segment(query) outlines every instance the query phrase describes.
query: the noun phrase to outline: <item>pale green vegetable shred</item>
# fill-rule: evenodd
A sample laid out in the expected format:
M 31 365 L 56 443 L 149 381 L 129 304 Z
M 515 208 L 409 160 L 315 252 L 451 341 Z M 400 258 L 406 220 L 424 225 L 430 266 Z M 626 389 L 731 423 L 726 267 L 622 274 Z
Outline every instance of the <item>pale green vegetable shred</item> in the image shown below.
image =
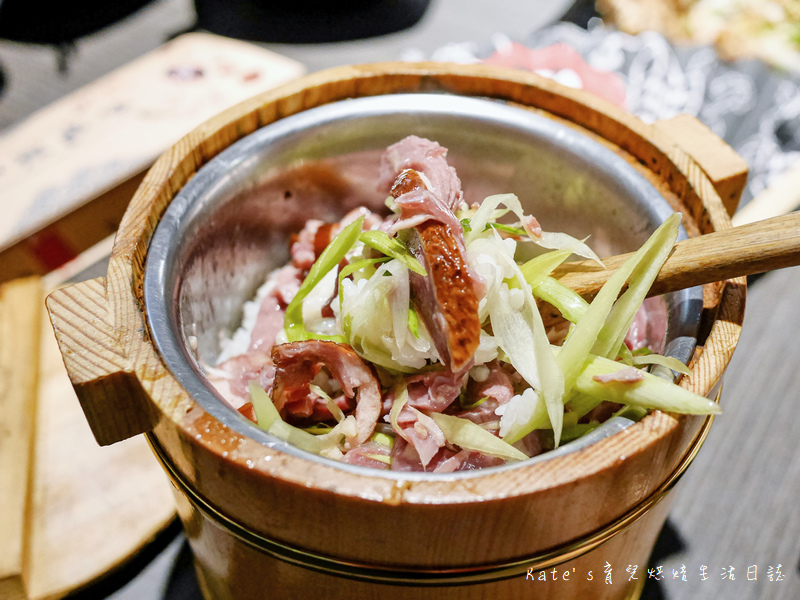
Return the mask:
M 624 405 L 614 414 L 639 421 L 650 409 L 693 414 L 716 414 L 720 406 L 663 378 L 643 371 L 641 382 L 604 381 L 603 377 L 625 368 L 658 365 L 679 373 L 689 373 L 687 367 L 673 358 L 648 352 L 630 352 L 623 341 L 655 278 L 675 244 L 682 215 L 673 213 L 625 263 L 617 269 L 590 303 L 552 276 L 553 271 L 574 254 L 603 263 L 584 242 L 562 233 L 532 233 L 518 199 L 513 193 L 487 197 L 479 207 L 463 208 L 459 215 L 467 251 L 495 260 L 498 277 L 487 281 L 483 325 L 497 347 L 497 360 L 509 362 L 532 390 L 514 397 L 500 420 L 501 437 L 468 419 L 433 411 L 416 413 L 420 419 L 430 418 L 450 445 L 510 461 L 522 461 L 529 457 L 513 445 L 534 430 L 546 429 L 554 446 L 579 438 L 600 425 L 578 421 L 605 400 Z M 421 372 L 397 362 L 394 351 L 381 347 L 368 335 L 372 322 L 352 326 L 364 313 L 344 311 L 344 280 L 350 278 L 369 289 L 394 290 L 393 303 L 379 309 L 394 314 L 408 302 L 407 330 L 400 333 L 419 347 L 424 347 L 426 330 L 408 293 L 408 271 L 425 276 L 425 269 L 401 238 L 378 230 L 362 231 L 363 216 L 342 229 L 319 256 L 284 313 L 284 330 L 288 341 L 322 339 L 351 344 L 354 350 L 384 370 L 394 397 L 388 419 L 395 435 L 407 437 L 398 424 L 399 413 L 408 405 L 409 395 L 401 374 Z M 265 391 L 255 382 L 250 382 L 250 394 L 259 428 L 314 454 L 336 452 L 356 425 L 321 388 L 312 384 L 309 389 L 324 401 L 338 424 L 333 427 L 319 424 L 304 430 L 286 423 Z M 337 280 L 341 335 L 322 336 L 307 330 L 303 321 L 303 301 L 331 270 L 337 268 L 345 257 L 351 262 L 339 270 Z M 537 302 L 551 303 L 571 325 L 562 347 L 549 343 Z M 550 249 L 519 265 L 509 253 L 514 244 L 532 242 Z M 391 448 L 395 437 L 376 431 L 369 440 Z M 472 411 L 488 399 L 488 395 L 468 404 L 461 395 L 459 401 L 461 410 Z M 373 277 L 402 276 L 405 287 L 394 287 Z M 497 222 L 509 212 L 519 217 L 518 225 Z M 390 456 L 366 454 L 370 458 L 391 466 Z M 363 247 L 377 251 L 383 256 L 364 258 Z M 355 300 L 368 306 L 361 310 L 375 310 L 375 301 Z M 402 320 L 394 316 L 393 327 L 402 326 Z M 351 335 L 351 326 L 362 332 Z
M 446 440 L 462 448 L 481 452 L 487 455 L 513 461 L 527 460 L 528 456 L 470 420 L 440 413 L 432 412 L 431 416 L 444 435 Z
M 295 296 L 286 308 L 284 319 L 284 329 L 290 342 L 312 338 L 303 325 L 302 302 L 319 282 L 334 268 L 339 264 L 358 239 L 364 220 L 363 215 L 342 229 L 327 246 L 312 266 Z M 320 340 L 321 336 L 312 336 Z
M 402 262 L 412 271 L 423 276 L 428 275 L 416 257 L 413 256 L 407 246 L 400 241 L 397 237 L 390 238 L 386 232 L 375 230 L 371 230 L 360 233 L 359 240 L 365 244 L 387 256 L 398 259 Z

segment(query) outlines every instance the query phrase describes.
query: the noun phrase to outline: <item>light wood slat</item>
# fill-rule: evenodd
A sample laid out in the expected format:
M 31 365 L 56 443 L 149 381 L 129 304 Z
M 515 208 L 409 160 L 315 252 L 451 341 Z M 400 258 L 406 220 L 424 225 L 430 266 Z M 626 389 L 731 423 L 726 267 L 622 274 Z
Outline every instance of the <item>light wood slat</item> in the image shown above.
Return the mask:
M 24 597 L 22 575 L 24 564 L 26 511 L 31 461 L 38 380 L 38 361 L 43 301 L 41 279 L 34 277 L 7 283 L 0 287 L 0 597 L 12 599 Z
M 733 215 L 736 210 L 748 176 L 748 164 L 736 152 L 721 139 L 711 133 L 707 126 L 697 119 L 689 115 L 684 114 L 657 122 L 653 125 L 669 136 L 697 160 L 702 169 L 714 186 L 729 214 Z
M 120 349 L 106 305 L 106 279 L 102 277 L 66 287 L 54 291 L 46 301 L 51 314 L 58 324 L 54 330 L 71 380 L 98 443 L 104 445 L 118 441 L 117 432 L 124 432 L 126 438 L 151 429 L 157 418 L 151 403 L 133 372 L 131 364 Z M 97 414 L 113 422 L 113 428 L 95 428 Z
M 0 281 L 35 273 L 45 274 L 115 231 L 130 199 L 153 161 L 181 136 L 226 107 L 303 74 L 306 68 L 293 60 L 252 44 L 206 33 L 189 33 L 178 37 L 43 108 L 6 131 L 0 149 L 0 185 L 5 197 L 16 199 L 4 205 L 4 218 L 0 223 Z
M 755 197 L 733 216 L 734 225 L 743 225 L 797 210 L 800 206 L 800 161 L 798 161 L 779 177 L 770 186 Z
M 141 435 L 111 447 L 99 447 L 90 431 L 64 366 L 62 357 L 44 308 L 44 297 L 40 294 L 36 306 L 42 329 L 40 358 L 36 363 L 39 373 L 38 407 L 36 419 L 36 442 L 27 534 L 27 558 L 24 576 L 29 600 L 54 600 L 102 577 L 128 560 L 171 522 L 175 514 L 171 487 Z

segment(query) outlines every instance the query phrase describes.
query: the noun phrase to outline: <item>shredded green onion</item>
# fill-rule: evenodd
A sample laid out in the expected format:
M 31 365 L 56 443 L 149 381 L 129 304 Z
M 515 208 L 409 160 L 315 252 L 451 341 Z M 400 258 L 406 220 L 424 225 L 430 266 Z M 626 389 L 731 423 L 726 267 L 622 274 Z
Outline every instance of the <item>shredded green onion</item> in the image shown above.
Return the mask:
M 647 415 L 648 410 L 640 406 L 623 406 L 622 408 L 615 412 L 613 416 L 626 418 L 635 422 L 639 421 Z
M 599 425 L 599 423 L 586 424 L 578 423 L 579 416 L 573 412 L 565 412 L 563 426 L 561 434 L 560 442 L 564 443 L 575 440 Z M 543 446 L 551 446 L 555 447 L 555 441 L 552 430 L 540 430 L 540 436 Z
M 646 243 L 615 272 L 604 285 L 578 321 L 558 353 L 557 362 L 564 375 L 564 395 L 561 401 L 568 402 L 574 386 L 591 352 L 597 352 L 597 348 L 607 352 L 606 345 L 599 342 L 603 339 L 612 339 L 612 345 L 618 338 L 618 328 L 623 319 L 627 319 L 632 308 L 631 322 L 637 309 L 628 300 L 641 294 L 641 286 L 651 284 L 646 281 L 650 276 L 655 277 L 652 268 L 657 273 L 673 246 L 677 235 L 681 215 L 675 212 L 651 236 Z M 527 424 L 514 426 L 509 432 L 512 440 L 517 440 L 539 426 L 535 421 L 538 416 L 535 410 Z M 614 312 L 618 295 L 627 282 L 632 293 L 616 313 L 618 318 L 608 323 L 609 314 Z M 624 339 L 624 335 L 614 347 L 614 355 Z M 641 264 L 646 264 L 650 268 L 637 270 Z M 555 440 L 556 446 L 560 439 L 556 430 Z
M 523 228 L 517 227 L 511 225 L 499 223 L 489 223 L 486 225 L 486 229 L 490 228 L 499 230 L 509 234 L 521 237 L 528 238 L 528 234 Z
M 250 395 L 257 421 L 258 426 L 266 431 L 268 431 L 272 424 L 277 420 L 281 419 L 278 411 L 275 407 L 265 390 L 256 381 L 249 381 L 249 388 Z
M 562 442 L 568 442 L 577 439 L 597 428 L 600 425 L 597 421 L 592 423 L 578 423 L 569 426 L 565 426 L 562 432 Z
M 359 240 L 368 246 L 389 257 L 398 259 L 406 265 L 408 269 L 420 275 L 424 276 L 428 275 L 425 270 L 417 258 L 413 256 L 407 246 L 396 237 L 390 237 L 387 233 L 377 230 L 371 230 L 360 233 Z
M 345 418 L 344 413 L 334 401 L 322 388 L 315 384 L 309 384 L 309 390 L 324 400 L 328 409 L 338 423 L 342 422 Z
M 395 397 L 390 412 L 390 422 L 394 431 L 399 435 L 405 439 L 405 436 L 399 426 L 397 419 L 401 411 L 408 401 L 409 397 L 408 391 L 406 385 L 401 382 L 394 387 Z
M 476 408 L 482 404 L 487 400 L 488 400 L 489 396 L 484 396 L 472 403 L 464 403 L 463 398 L 459 395 L 459 402 L 462 409 L 467 411 L 472 410 Z
M 499 347 L 507 354 L 510 362 L 525 380 L 537 391 L 538 397 L 537 403 L 545 406 L 554 430 L 557 445 L 563 417 L 564 377 L 552 352 L 544 325 L 530 287 L 524 279 L 522 272 L 512 257 L 502 255 L 519 282 L 524 303 L 521 311 L 514 309 L 511 304 L 511 291 L 506 289 L 502 285 L 491 291 L 487 298 L 492 329 Z M 524 426 L 524 423 L 516 423 L 511 427 L 512 431 Z
M 322 449 L 322 445 L 318 437 L 291 425 L 282 420 L 278 411 L 264 389 L 256 381 L 250 381 L 249 386 L 250 395 L 259 427 L 274 436 L 296 446 L 301 449 L 318 455 Z
M 353 340 L 350 334 L 351 341 L 350 342 L 352 348 L 361 356 L 369 356 L 368 360 L 374 364 L 383 368 L 390 373 L 399 373 L 410 374 L 417 373 L 421 370 L 408 366 L 402 365 L 392 359 L 391 355 L 383 349 L 378 347 L 364 339 Z
M 583 316 L 588 308 L 589 303 L 573 290 L 562 283 L 558 280 L 552 277 L 546 277 L 542 282 L 537 285 L 533 286 L 533 292 L 535 296 L 552 305 L 570 322 L 575 323 Z
M 371 436 L 370 440 L 374 442 L 385 446 L 392 447 L 394 443 L 393 437 L 385 433 L 376 432 Z
M 718 404 L 658 376 L 643 371 L 643 380 L 635 383 L 601 383 L 594 380 L 594 376 L 614 373 L 626 367 L 615 361 L 601 357 L 590 356 L 577 378 L 575 388 L 584 394 L 614 402 L 639 406 L 645 408 L 687 414 L 718 414 L 721 410 Z
M 390 260 L 388 256 L 364 259 L 350 263 L 341 269 L 338 275 L 338 298 L 340 309 L 341 310 L 343 299 L 343 288 L 342 284 L 343 280 L 349 276 L 370 266 Z
M 663 355 L 649 351 L 645 353 L 630 352 L 625 345 L 622 345 L 621 359 L 627 364 L 639 367 L 657 364 L 666 367 L 671 370 L 683 374 L 689 374 L 690 370 L 686 365 L 674 357 Z
M 486 197 L 480 206 L 469 221 L 469 231 L 465 233 L 465 240 L 468 245 L 474 238 L 483 233 L 489 222 L 498 218 L 495 211 L 500 204 L 504 204 L 515 212 L 520 219 L 523 218 L 522 207 L 516 195 L 512 194 L 499 194 Z
M 431 412 L 430 416 L 441 430 L 446 440 L 451 443 L 465 449 L 480 452 L 487 455 L 507 460 L 527 460 L 528 456 L 470 420 L 440 413 Z
M 629 311 L 634 310 L 630 317 L 631 322 L 643 299 L 643 295 L 638 305 L 634 306 L 626 300 L 623 308 L 615 312 L 618 318 L 610 323 L 607 321 L 609 314 L 614 312 L 615 303 L 624 285 L 629 284 L 629 291 L 634 290 L 639 293 L 642 284 L 647 284 L 648 290 L 653 279 L 647 281 L 642 277 L 634 278 L 638 268 L 644 261 L 653 268 L 657 273 L 673 246 L 677 236 L 681 215 L 675 212 L 651 235 L 647 242 L 611 276 L 598 293 L 563 345 L 557 359 L 559 365 L 564 373 L 565 383 L 565 394 L 569 394 L 590 352 L 606 357 L 609 349 L 602 342 L 611 338 L 610 344 L 614 344 L 618 335 L 618 328 L 623 321 L 627 321 Z M 613 348 L 614 356 L 628 329 L 625 329 L 620 340 Z
M 419 316 L 413 304 L 409 304 L 408 315 L 408 326 L 409 330 L 415 338 L 420 339 L 419 324 Z
M 681 219 L 681 213 L 672 213 L 638 251 L 615 272 L 604 287 L 614 279 L 614 286 L 610 286 L 612 294 L 616 289 L 613 300 L 616 300 L 613 307 L 607 315 L 591 350 L 593 354 L 612 358 L 616 356 L 636 315 L 664 262 L 671 252 L 676 240 Z M 628 282 L 628 288 L 617 301 L 616 299 L 624 283 L 619 281 L 623 276 Z M 616 278 L 621 271 L 621 276 Z
M 578 418 L 581 418 L 603 402 L 604 398 L 599 398 L 581 393 L 575 390 L 574 389 L 569 400 L 565 405 L 572 413 L 576 414 Z
M 552 271 L 564 262 L 573 253 L 569 250 L 562 250 L 558 251 L 551 251 L 534 258 L 520 266 L 520 270 L 528 283 L 534 290 L 546 280 Z
M 718 404 L 655 375 L 643 371 L 643 380 L 635 383 L 601 383 L 594 380 L 594 376 L 614 373 L 628 367 L 623 364 L 606 358 L 589 355 L 576 379 L 573 393 L 565 397 L 572 412 L 581 417 L 603 401 L 608 401 L 650 409 L 687 414 L 718 414 L 721 410 Z M 547 428 L 548 418 L 546 410 L 542 403 L 538 403 L 524 426 L 512 429 L 502 438 L 510 443 L 514 443 L 535 429 Z M 562 349 L 554 346 L 553 350 L 558 354 Z
M 313 289 L 331 269 L 335 268 L 357 241 L 363 225 L 364 216 L 361 216 L 338 233 L 323 251 L 312 266 L 297 293 L 287 307 L 284 318 L 284 327 L 288 341 L 292 342 L 311 338 L 324 339 L 323 336 L 319 336 L 309 333 L 303 325 L 302 306 L 303 301 Z
M 315 435 L 322 435 L 327 434 L 333 431 L 334 427 L 322 423 L 318 423 L 307 427 L 302 428 L 302 430 Z

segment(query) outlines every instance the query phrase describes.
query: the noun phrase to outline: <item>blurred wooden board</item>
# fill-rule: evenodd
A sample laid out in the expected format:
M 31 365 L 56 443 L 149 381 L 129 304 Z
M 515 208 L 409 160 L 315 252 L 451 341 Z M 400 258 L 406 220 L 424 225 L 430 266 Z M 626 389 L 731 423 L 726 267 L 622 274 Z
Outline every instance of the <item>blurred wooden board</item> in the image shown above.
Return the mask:
M 767 188 L 754 198 L 732 217 L 733 226 L 743 225 L 794 211 L 800 209 L 800 160 L 798 160 L 783 173 Z
M 11 600 L 24 597 L 22 585 L 23 555 L 25 546 L 24 527 L 29 472 L 37 392 L 39 344 L 41 333 L 41 308 L 42 288 L 40 278 L 28 278 L 0 285 L 0 599 Z
M 0 493 L 3 503 L 0 520 L 18 526 L 17 537 L 11 538 L 6 525 L 2 530 L 3 540 L 1 556 L 5 570 L 9 559 L 18 558 L 13 566 L 17 572 L 0 584 L 0 600 L 48 600 L 62 597 L 92 582 L 125 563 L 144 547 L 174 519 L 175 511 L 171 487 L 142 436 L 108 447 L 99 447 L 94 440 L 68 378 L 44 306 L 44 294 L 40 288 L 30 291 L 39 281 L 28 282 L 23 302 L 20 293 L 0 295 L 1 348 L 14 366 L 0 371 L 2 390 L 25 387 L 28 398 L 35 397 L 34 435 L 9 437 L 0 435 L 0 458 L 11 464 L 23 459 L 15 451 L 7 453 L 9 438 L 21 449 L 32 440 L 33 461 L 28 477 L 15 476 L 12 482 L 6 469 L 0 470 Z M 10 339 L 7 315 L 13 314 L 15 323 L 22 325 L 24 315 L 30 313 L 26 329 L 32 341 L 22 344 L 19 329 Z M 10 425 L 7 399 L 4 393 L 0 399 L 1 423 Z M 6 515 L 6 498 L 15 497 L 14 516 Z M 23 521 L 18 500 L 26 496 L 27 487 L 27 516 Z M 39 356 L 27 362 L 23 353 L 38 346 Z M 21 532 L 22 538 L 18 545 L 6 544 L 7 540 L 18 539 Z M 24 369 L 26 364 L 35 365 L 29 374 Z M 30 334 L 32 324 L 36 326 L 35 336 Z M 15 290 L 23 284 L 12 282 Z
M 142 436 L 108 447 L 99 447 L 95 442 L 70 383 L 48 319 L 42 309 L 42 335 L 34 462 L 28 533 L 29 561 L 25 574 L 26 589 L 30 600 L 59 597 L 92 581 L 120 565 L 149 541 L 173 519 L 175 511 L 171 487 Z
M 120 217 L 147 168 L 161 152 L 206 119 L 251 96 L 301 75 L 305 69 L 300 63 L 254 45 L 209 34 L 185 34 L 41 110 L 0 136 L 0 187 L 5 217 L 0 222 L 0 281 L 29 274 L 49 272 L 116 230 Z

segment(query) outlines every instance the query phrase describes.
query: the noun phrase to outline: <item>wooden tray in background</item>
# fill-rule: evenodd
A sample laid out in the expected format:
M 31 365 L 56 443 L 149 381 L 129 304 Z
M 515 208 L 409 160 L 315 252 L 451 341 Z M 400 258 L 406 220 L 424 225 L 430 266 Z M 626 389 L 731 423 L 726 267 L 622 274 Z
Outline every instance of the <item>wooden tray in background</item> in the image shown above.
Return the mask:
M 51 104 L 3 133 L 0 145 L 0 195 L 3 199 L 4 217 L 0 222 L 0 282 L 27 275 L 48 273 L 114 232 L 123 213 L 150 164 L 165 150 L 206 119 L 243 100 L 304 74 L 306 68 L 296 61 L 249 43 L 205 33 L 190 33 L 181 36 Z
M 89 584 L 128 562 L 174 519 L 175 511 L 170 485 L 141 436 L 109 447 L 100 447 L 93 438 L 69 380 L 44 308 L 44 296 L 80 269 L 110 252 L 110 240 L 98 249 L 86 250 L 113 232 L 145 172 L 160 153 L 207 118 L 244 99 L 301 75 L 306 70 L 300 63 L 252 44 L 203 33 L 185 34 L 46 107 L 4 133 L 0 147 L 0 183 L 6 212 L 0 226 L 0 282 L 9 281 L 0 287 L 0 600 L 54 600 Z M 52 274 L 52 270 L 78 256 L 67 266 Z M 45 277 L 15 278 L 50 273 Z
M 5 425 L 0 440 L 0 532 L 0 600 L 51 600 L 62 597 L 123 566 L 172 522 L 176 513 L 170 484 L 141 436 L 107 447 L 99 447 L 91 433 L 67 375 L 44 306 L 44 294 L 54 287 L 53 279 L 33 277 L 0 285 L 0 391 L 0 417 Z

